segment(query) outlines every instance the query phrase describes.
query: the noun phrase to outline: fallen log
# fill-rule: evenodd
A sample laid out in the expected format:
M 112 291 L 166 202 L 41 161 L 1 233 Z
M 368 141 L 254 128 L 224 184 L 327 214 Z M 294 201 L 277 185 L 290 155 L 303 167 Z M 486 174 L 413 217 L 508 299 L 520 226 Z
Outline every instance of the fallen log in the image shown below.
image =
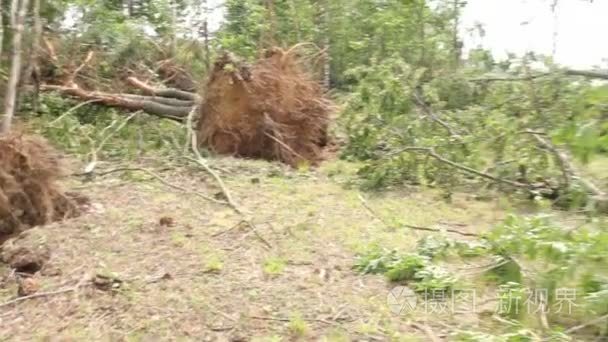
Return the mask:
M 158 96 L 150 96 L 130 94 L 120 94 L 120 96 L 133 100 L 138 101 L 148 101 L 155 102 L 166 105 L 170 106 L 179 107 L 191 107 L 195 105 L 195 101 L 190 101 Z
M 556 74 L 556 72 L 542 72 L 524 76 L 496 75 L 489 74 L 474 78 L 469 78 L 468 81 L 473 82 L 501 82 L 524 81 L 528 81 L 533 80 L 539 78 L 550 76 Z M 608 70 L 583 70 L 566 69 L 558 71 L 558 73 L 561 72 L 567 76 L 577 76 L 594 79 L 604 80 L 608 80 Z
M 194 102 L 182 100 L 149 96 L 145 96 L 130 94 L 124 94 L 110 93 L 95 91 L 87 91 L 74 84 L 70 86 L 44 85 L 40 88 L 45 91 L 56 91 L 66 95 L 89 101 L 93 101 L 107 106 L 121 108 L 133 111 L 141 110 L 149 114 L 178 121 L 182 121 L 187 117 L 191 110 Z
M 172 88 L 159 89 L 152 87 L 144 82 L 141 81 L 136 78 L 131 76 L 126 79 L 127 83 L 128 83 L 134 87 L 141 90 L 148 95 L 152 96 L 156 96 L 172 98 L 195 102 L 199 100 L 199 96 L 194 93 Z

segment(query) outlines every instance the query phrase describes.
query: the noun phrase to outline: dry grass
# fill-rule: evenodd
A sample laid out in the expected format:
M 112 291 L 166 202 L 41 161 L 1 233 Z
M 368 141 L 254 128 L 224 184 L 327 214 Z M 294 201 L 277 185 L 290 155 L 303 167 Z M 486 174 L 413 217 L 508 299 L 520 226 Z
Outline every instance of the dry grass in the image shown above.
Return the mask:
M 27 231 L 20 239 L 49 245 L 53 256 L 40 275 L 41 291 L 52 291 L 77 284 L 86 276 L 101 274 L 123 281 L 112 292 L 86 287 L 74 292 L 24 301 L 15 306 L 0 308 L 1 340 L 26 340 L 52 338 L 67 340 L 226 340 L 257 337 L 263 342 L 279 336 L 287 340 L 336 340 L 408 338 L 425 340 L 424 333 L 411 328 L 406 322 L 417 317 L 393 315 L 386 304 L 386 297 L 392 286 L 379 276 L 361 276 L 351 270 L 356 251 L 374 242 L 403 249 L 413 245 L 425 233 L 390 230 L 362 208 L 356 190 L 347 190 L 328 179 L 325 171 L 301 172 L 262 162 L 227 158 L 214 162 L 244 209 L 253 215 L 257 233 L 238 222 L 242 219 L 229 208 L 172 190 L 140 173 L 113 174 L 90 183 L 85 191 L 92 197 L 94 211 L 75 219 Z M 471 229 L 484 228 L 473 224 L 494 221 L 496 210 L 493 204 L 457 199 L 455 205 L 442 204 L 433 194 L 411 193 L 369 198 L 369 204 L 382 214 L 413 224 L 430 224 L 445 220 L 470 225 Z M 177 168 L 161 175 L 183 187 L 211 194 L 217 191 L 212 181 L 194 170 Z M 0 301 L 5 302 L 16 294 L 16 285 L 9 276 L 0 288 Z M 159 219 L 173 218 L 173 225 L 160 225 Z M 444 328 L 429 323 L 438 334 Z M 267 247 L 260 236 L 272 246 Z

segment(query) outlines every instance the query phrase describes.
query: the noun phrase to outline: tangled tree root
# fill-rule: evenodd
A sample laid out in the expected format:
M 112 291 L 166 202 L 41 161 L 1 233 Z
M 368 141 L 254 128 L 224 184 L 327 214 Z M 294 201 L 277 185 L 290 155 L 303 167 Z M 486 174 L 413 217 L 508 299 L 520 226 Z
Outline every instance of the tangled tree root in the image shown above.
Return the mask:
M 278 160 L 291 165 L 296 165 L 302 162 L 316 163 L 320 161 L 322 149 L 327 143 L 327 131 L 332 103 L 325 98 L 321 86 L 305 72 L 292 52 L 276 48 L 267 52 L 265 57 L 256 62 L 253 66 L 246 66 L 237 62 L 229 53 L 222 56 L 215 64 L 204 92 L 197 129 L 199 143 L 208 147 L 216 153 L 271 160 Z
M 25 228 L 43 224 L 73 216 L 77 213 L 76 207 L 71 200 L 66 197 L 56 184 L 57 180 L 61 173 L 57 155 L 44 139 L 38 137 L 25 135 L 19 133 L 0 136 L 0 243 L 4 242 L 9 237 Z

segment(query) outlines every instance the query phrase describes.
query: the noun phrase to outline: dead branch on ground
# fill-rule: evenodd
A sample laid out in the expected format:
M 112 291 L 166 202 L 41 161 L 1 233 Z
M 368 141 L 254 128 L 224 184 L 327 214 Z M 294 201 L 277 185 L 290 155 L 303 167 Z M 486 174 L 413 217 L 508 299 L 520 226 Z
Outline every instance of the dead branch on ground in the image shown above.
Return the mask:
M 443 231 L 469 237 L 479 237 L 479 235 L 474 233 L 465 232 L 454 229 L 449 228 L 445 229 L 426 227 L 412 225 L 406 224 L 401 224 L 398 226 L 414 230 L 434 232 L 443 232 Z M 390 227 L 392 226 L 372 209 L 367 202 L 363 197 L 364 196 L 358 195 L 359 198 L 364 208 L 375 218 L 381 221 L 385 226 Z
M 151 96 L 145 96 L 130 94 L 110 93 L 95 91 L 86 91 L 74 83 L 70 86 L 48 85 L 44 85 L 40 88 L 45 91 L 56 91 L 62 94 L 77 98 L 86 101 L 91 101 L 108 106 L 125 109 L 131 111 L 136 111 L 140 110 L 152 115 L 174 120 L 181 121 L 188 115 L 192 108 L 189 102 L 180 99 L 162 98 Z

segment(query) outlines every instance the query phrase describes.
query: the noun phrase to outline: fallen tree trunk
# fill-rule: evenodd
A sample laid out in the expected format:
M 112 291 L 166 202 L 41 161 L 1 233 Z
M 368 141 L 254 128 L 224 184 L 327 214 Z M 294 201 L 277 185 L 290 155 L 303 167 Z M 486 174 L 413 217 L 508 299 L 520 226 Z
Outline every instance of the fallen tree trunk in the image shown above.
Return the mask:
M 154 102 L 162 104 L 169 106 L 178 107 L 186 107 L 190 108 L 195 105 L 195 102 L 165 97 L 155 96 L 150 96 L 130 94 L 118 94 L 117 96 L 125 97 L 124 98 L 136 101 L 145 101 Z
M 152 87 L 134 77 L 128 77 L 127 82 L 131 85 L 143 91 L 147 94 L 153 96 L 158 96 L 178 99 L 195 102 L 199 100 L 199 96 L 194 93 L 172 88 L 160 89 Z
M 93 101 L 107 106 L 121 108 L 133 111 L 141 110 L 149 114 L 178 121 L 182 121 L 188 116 L 195 102 L 176 99 L 128 94 L 120 94 L 95 91 L 87 91 L 74 84 L 70 86 L 43 85 L 41 90 L 50 91 L 57 91 L 63 94 L 88 101 Z
M 526 81 L 549 76 L 561 72 L 559 71 L 557 72 L 545 72 L 524 76 L 512 76 L 506 75 L 502 76 L 498 75 L 485 75 L 480 77 L 467 79 L 468 81 L 475 82 L 499 82 L 503 81 L 507 82 L 512 81 Z M 567 76 L 579 76 L 589 78 L 604 80 L 608 80 L 608 70 L 582 70 L 566 69 L 560 71 Z

